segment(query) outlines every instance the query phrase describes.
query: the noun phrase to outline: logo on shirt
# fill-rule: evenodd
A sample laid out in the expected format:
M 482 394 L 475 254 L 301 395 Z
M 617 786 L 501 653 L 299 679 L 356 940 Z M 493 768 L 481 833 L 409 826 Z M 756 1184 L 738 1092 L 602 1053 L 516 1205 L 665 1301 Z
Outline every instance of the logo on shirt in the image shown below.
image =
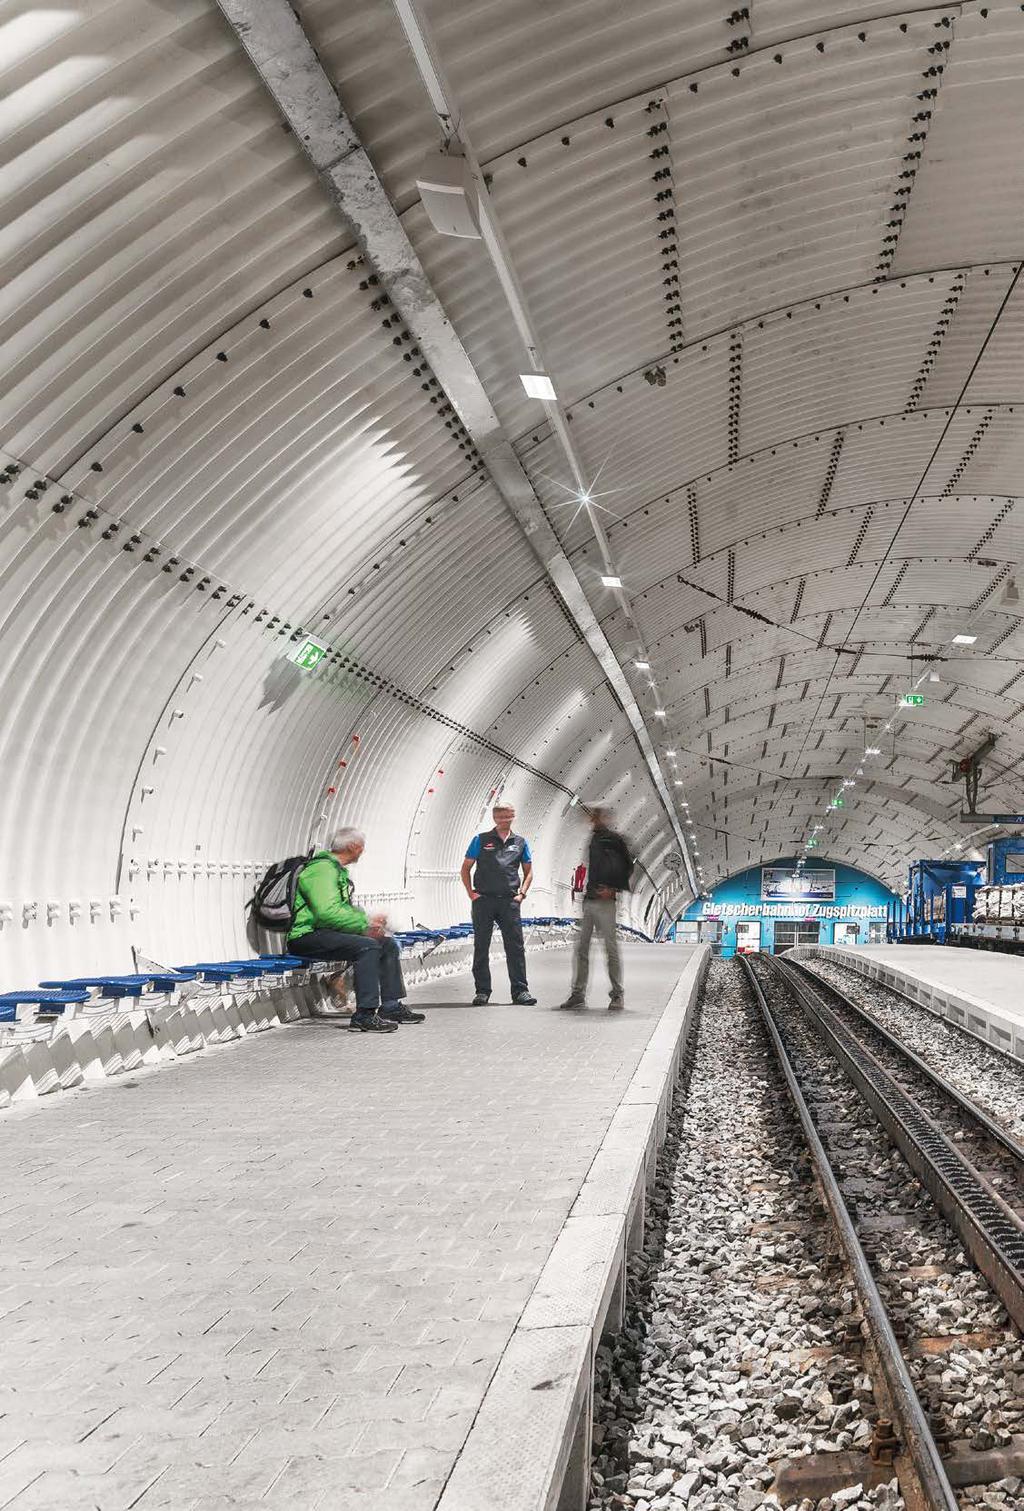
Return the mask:
M 488 843 L 483 846 L 484 850 L 492 851 L 495 849 L 495 845 L 492 843 Z

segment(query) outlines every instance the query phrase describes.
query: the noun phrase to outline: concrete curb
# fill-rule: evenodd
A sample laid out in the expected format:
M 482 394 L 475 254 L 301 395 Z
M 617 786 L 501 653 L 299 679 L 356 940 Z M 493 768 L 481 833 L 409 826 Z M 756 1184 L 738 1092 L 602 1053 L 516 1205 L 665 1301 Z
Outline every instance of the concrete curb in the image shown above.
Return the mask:
M 803 946 L 792 952 L 795 958 L 819 958 L 855 970 L 871 979 L 899 990 L 912 1000 L 987 1044 L 1024 1062 L 1024 1028 L 1020 1021 L 1002 1012 L 992 1003 L 955 990 L 935 981 L 928 981 L 857 950 L 823 946 Z M 921 946 L 922 954 L 928 954 L 928 947 Z
M 646 1047 L 574 1203 L 503 1354 L 437 1506 L 437 1511 L 583 1511 L 586 1505 L 591 1453 L 592 1395 L 595 1353 L 602 1336 L 616 1332 L 623 1321 L 626 1257 L 642 1244 L 647 1194 L 653 1183 L 658 1151 L 664 1139 L 682 1054 L 711 956 L 706 944 L 691 956 Z

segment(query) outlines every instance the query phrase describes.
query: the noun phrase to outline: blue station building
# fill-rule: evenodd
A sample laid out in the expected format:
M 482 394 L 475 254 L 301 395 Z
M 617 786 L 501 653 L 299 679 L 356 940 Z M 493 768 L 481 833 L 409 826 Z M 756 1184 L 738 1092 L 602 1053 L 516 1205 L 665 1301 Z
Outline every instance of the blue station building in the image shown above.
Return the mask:
M 895 895 L 877 879 L 858 869 L 822 858 L 798 871 L 796 858 L 783 858 L 766 865 L 748 868 L 718 883 L 708 897 L 695 900 L 676 923 L 676 938 L 688 942 L 707 941 L 724 957 L 759 951 L 780 954 L 798 944 L 822 944 L 850 946 L 884 942 L 887 912 Z

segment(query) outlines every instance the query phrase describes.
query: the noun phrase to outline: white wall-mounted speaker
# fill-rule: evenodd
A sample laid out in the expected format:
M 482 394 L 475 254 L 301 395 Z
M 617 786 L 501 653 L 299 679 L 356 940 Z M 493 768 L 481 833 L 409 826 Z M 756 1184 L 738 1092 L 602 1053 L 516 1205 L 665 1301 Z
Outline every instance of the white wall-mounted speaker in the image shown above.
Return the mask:
M 450 154 L 436 153 L 430 155 L 423 163 L 417 175 L 417 184 L 425 210 L 435 230 L 442 234 L 466 238 L 480 238 L 480 232 L 477 217 L 477 192 L 469 166 L 464 157 Z

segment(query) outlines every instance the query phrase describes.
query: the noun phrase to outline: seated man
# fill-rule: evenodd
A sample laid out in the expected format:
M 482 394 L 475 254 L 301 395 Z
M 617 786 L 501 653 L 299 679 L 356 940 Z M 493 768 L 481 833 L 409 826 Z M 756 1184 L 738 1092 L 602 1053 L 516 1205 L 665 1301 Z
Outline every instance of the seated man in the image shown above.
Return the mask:
M 422 1023 L 425 1014 L 411 1012 L 404 1004 L 405 990 L 397 941 L 387 933 L 387 915 L 369 915 L 352 903 L 353 887 L 347 868 L 357 862 L 365 847 L 365 834 L 354 828 L 342 828 L 332 837 L 329 849 L 317 852 L 299 874 L 292 927 L 287 938 L 287 951 L 305 959 L 353 961 L 356 1010 L 349 1023 L 354 1032 L 393 1032 L 400 1023 Z

